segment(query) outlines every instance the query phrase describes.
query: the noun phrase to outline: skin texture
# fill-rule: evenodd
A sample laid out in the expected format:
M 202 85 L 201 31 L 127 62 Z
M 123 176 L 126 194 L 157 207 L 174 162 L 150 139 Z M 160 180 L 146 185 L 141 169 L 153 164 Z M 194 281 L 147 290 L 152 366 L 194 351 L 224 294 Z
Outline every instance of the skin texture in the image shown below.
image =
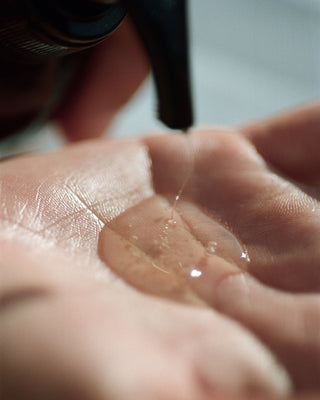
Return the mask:
M 0 306 L 3 399 L 126 399 L 130 398 L 166 400 L 212 399 L 216 400 L 279 399 L 284 393 L 290 400 L 319 398 L 320 357 L 319 258 L 318 246 L 320 231 L 316 145 L 320 130 L 319 106 L 315 105 L 305 110 L 243 128 L 239 131 L 197 130 L 187 141 L 180 135 L 150 137 L 141 141 L 93 141 L 71 146 L 55 154 L 26 156 L 2 162 L 0 173 L 1 208 L 0 213 L 0 269 L 1 277 Z M 198 280 L 189 276 L 195 266 L 204 273 Z M 208 241 L 219 243 L 214 254 L 208 253 Z M 243 250 L 248 252 L 250 263 L 240 257 Z M 174 199 L 179 192 L 180 198 L 176 205 Z M 165 228 L 172 219 L 177 223 Z

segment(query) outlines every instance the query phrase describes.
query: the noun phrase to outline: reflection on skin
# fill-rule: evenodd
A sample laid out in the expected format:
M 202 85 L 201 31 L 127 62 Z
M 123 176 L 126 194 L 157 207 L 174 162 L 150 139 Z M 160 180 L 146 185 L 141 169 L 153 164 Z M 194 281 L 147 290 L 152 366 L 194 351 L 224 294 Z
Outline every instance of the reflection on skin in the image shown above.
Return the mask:
M 90 371 L 108 370 L 110 356 L 120 375 L 135 363 L 135 389 L 139 399 L 143 390 L 148 391 L 143 382 L 153 382 L 158 389 L 178 389 L 184 381 L 190 384 L 180 398 L 211 398 L 216 387 L 249 392 L 256 381 L 255 391 L 287 393 L 290 385 L 280 372 L 271 375 L 270 351 L 284 366 L 298 391 L 319 390 L 319 277 L 318 273 L 320 224 L 318 212 L 317 187 L 314 165 L 320 161 L 313 144 L 305 158 L 295 132 L 285 141 L 285 135 L 278 138 L 283 147 L 290 144 L 295 156 L 289 161 L 309 165 L 313 175 L 313 183 L 301 185 L 289 173 L 289 162 L 286 175 L 269 166 L 252 145 L 257 139 L 251 130 L 251 143 L 238 133 L 211 131 L 194 132 L 192 139 L 195 156 L 192 174 L 172 216 L 172 202 L 184 181 L 190 160 L 180 135 L 147 138 L 143 143 L 102 141 L 73 146 L 57 154 L 27 156 L 3 163 L 0 172 L 1 198 L 1 252 L 5 282 L 11 282 L 12 288 L 27 281 L 32 288 L 44 274 L 46 284 L 57 285 L 56 296 L 26 306 L 25 320 L 13 312 L 6 315 L 6 347 L 20 360 L 31 340 L 12 333 L 21 331 L 32 332 L 32 338 L 42 337 L 41 352 L 33 350 L 35 370 L 54 355 L 58 367 L 67 353 L 76 362 L 67 369 L 78 377 L 74 382 L 86 383 L 78 369 L 88 364 Z M 134 289 L 139 285 L 145 291 L 148 278 L 154 294 L 202 306 L 191 307 L 142 294 Z M 116 281 L 113 273 L 103 275 L 109 268 L 124 275 L 133 270 L 128 280 L 135 288 Z M 106 398 L 111 397 L 108 376 L 97 383 Z M 24 254 L 17 250 L 7 253 L 10 243 L 20 241 L 26 245 Z M 199 374 L 209 388 L 206 395 L 198 388 Z M 49 265 L 51 252 L 63 254 L 59 262 Z M 244 350 L 238 339 L 242 333 L 251 340 Z M 241 258 L 243 248 L 249 252 L 250 264 Z M 49 345 L 53 331 L 57 333 L 54 350 Z M 48 320 L 48 329 L 36 322 L 45 316 Z M 101 262 L 97 251 L 100 234 L 100 253 L 109 264 Z M 268 355 L 261 371 L 261 352 Z M 259 144 L 261 153 L 267 150 L 263 140 Z M 115 389 L 124 397 L 123 384 Z M 87 274 L 82 280 L 79 266 Z M 265 345 L 256 347 L 257 337 Z M 129 254 L 138 261 L 133 264 L 129 259 Z M 32 263 L 28 258 L 29 253 L 35 255 Z M 38 340 L 33 343 L 34 350 L 40 345 Z M 34 372 L 30 378 L 32 382 L 38 375 Z M 77 344 L 76 337 L 80 340 L 81 352 Z M 29 359 L 24 358 L 26 371 Z M 163 399 L 171 398 L 167 391 Z M 278 165 L 283 166 L 283 156 Z M 59 273 L 62 279 L 56 283 Z
M 180 200 L 176 205 L 176 209 L 172 215 L 172 207 L 163 197 L 155 196 L 138 204 L 107 224 L 100 236 L 100 246 L 101 257 L 110 268 L 127 282 L 146 293 L 154 294 L 186 303 L 214 305 L 214 298 L 215 286 L 228 275 L 239 273 L 246 270 L 248 261 L 245 250 L 233 234 L 194 205 Z

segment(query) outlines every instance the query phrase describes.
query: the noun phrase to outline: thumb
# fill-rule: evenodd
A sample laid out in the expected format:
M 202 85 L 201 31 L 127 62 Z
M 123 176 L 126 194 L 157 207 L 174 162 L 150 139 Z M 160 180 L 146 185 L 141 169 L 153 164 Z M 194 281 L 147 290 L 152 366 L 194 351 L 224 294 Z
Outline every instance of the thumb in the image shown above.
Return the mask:
M 241 129 L 244 134 L 254 145 L 258 151 L 266 160 L 279 170 L 291 178 L 310 183 L 318 181 L 320 174 L 319 144 L 320 142 L 320 102 L 315 102 L 302 108 L 290 111 L 286 113 L 267 120 L 260 121 L 246 126 Z
M 143 81 L 148 72 L 148 63 L 142 46 L 130 20 L 126 21 L 114 35 L 95 48 L 89 51 L 85 62 L 70 88 L 63 102 L 59 107 L 53 118 L 62 128 L 68 139 L 73 141 L 101 136 L 109 126 L 118 110 L 127 102 Z

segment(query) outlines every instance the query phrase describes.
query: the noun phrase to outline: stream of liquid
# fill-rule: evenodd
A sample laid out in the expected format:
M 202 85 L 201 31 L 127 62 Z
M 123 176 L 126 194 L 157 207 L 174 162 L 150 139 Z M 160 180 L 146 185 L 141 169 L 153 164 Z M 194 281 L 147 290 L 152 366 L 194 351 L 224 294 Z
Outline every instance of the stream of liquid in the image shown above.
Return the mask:
M 192 151 L 192 146 L 190 137 L 187 132 L 184 132 L 184 137 L 185 145 L 187 149 L 187 154 L 189 167 L 188 167 L 186 175 L 176 196 L 172 206 L 170 218 L 167 220 L 167 224 L 171 226 L 175 226 L 176 222 L 174 218 L 174 214 L 176 211 L 178 203 L 179 202 L 184 191 L 189 181 L 191 180 L 194 169 L 194 161 L 195 163 L 194 156 L 195 158 L 193 149 Z

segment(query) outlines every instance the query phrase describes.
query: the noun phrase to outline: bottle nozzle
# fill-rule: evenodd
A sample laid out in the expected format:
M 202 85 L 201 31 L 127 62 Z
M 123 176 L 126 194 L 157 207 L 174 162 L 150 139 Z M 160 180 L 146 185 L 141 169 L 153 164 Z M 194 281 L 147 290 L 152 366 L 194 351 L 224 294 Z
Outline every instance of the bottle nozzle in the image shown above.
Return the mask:
M 190 81 L 189 54 L 189 47 L 187 17 L 187 7 L 186 0 L 127 0 L 129 10 L 138 31 L 144 43 L 151 61 L 158 95 L 159 118 L 170 128 L 175 129 L 187 130 L 193 123 L 193 114 Z

